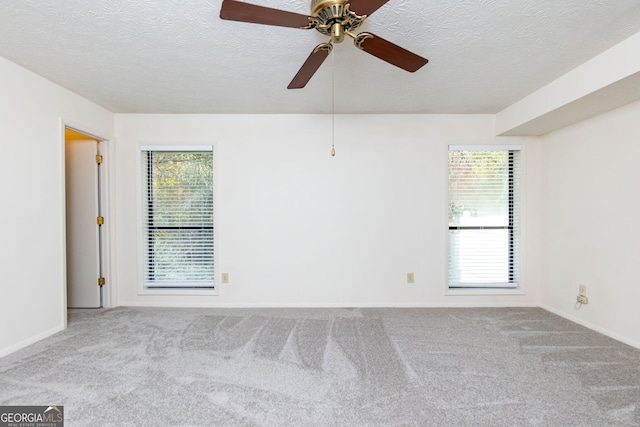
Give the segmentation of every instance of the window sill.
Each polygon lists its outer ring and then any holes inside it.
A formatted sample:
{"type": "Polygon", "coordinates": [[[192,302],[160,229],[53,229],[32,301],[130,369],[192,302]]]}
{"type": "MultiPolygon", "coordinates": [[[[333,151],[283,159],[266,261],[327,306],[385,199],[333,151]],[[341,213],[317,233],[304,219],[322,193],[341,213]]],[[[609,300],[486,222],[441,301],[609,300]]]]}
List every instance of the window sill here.
{"type": "Polygon", "coordinates": [[[514,288],[484,288],[476,287],[474,288],[471,287],[467,288],[447,288],[447,291],[445,292],[445,296],[474,296],[497,295],[525,295],[524,289],[520,287],[514,288]]]}
{"type": "Polygon", "coordinates": [[[146,288],[139,290],[138,295],[175,296],[218,296],[219,294],[217,288],[211,288],[207,289],[201,288],[146,288]]]}

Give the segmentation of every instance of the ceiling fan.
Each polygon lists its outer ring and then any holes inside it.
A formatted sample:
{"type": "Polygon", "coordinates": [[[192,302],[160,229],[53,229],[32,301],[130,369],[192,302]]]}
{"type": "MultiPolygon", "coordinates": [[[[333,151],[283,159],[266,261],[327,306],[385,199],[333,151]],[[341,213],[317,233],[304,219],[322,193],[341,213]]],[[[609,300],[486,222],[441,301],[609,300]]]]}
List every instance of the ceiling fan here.
{"type": "Polygon", "coordinates": [[[384,61],[410,72],[414,72],[427,64],[428,60],[369,32],[353,33],[356,29],[362,25],[366,18],[390,0],[311,0],[311,16],[252,4],[236,0],[223,0],[220,15],[221,19],[268,25],[306,29],[315,29],[321,33],[330,37],[329,41],[316,46],[289,85],[287,89],[296,89],[303,88],[310,80],[333,49],[333,43],[341,43],[346,35],[353,39],[356,47],[384,61]]]}

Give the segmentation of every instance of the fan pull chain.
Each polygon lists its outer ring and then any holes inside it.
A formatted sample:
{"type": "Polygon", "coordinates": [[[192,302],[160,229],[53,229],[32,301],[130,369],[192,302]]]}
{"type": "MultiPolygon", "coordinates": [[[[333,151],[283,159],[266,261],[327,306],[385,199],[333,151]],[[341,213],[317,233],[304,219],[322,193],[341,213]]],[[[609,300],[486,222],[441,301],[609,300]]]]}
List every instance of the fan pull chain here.
{"type": "Polygon", "coordinates": [[[332,140],[331,157],[335,157],[336,153],[335,148],[335,54],[333,49],[331,53],[332,57],[332,140]]]}

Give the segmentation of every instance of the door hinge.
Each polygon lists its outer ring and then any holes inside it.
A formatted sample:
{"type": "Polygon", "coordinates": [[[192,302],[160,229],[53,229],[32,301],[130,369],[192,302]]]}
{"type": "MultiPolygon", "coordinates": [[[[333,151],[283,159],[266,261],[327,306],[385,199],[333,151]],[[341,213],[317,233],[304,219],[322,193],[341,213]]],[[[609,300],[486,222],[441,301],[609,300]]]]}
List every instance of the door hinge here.
{"type": "Polygon", "coordinates": [[[102,164],[103,160],[103,156],[101,155],[96,155],[95,160],[96,158],[96,162],[98,165],[102,164]]]}
{"type": "Polygon", "coordinates": [[[97,225],[103,225],[104,223],[104,217],[100,216],[98,216],[97,219],[97,225]]]}
{"type": "Polygon", "coordinates": [[[99,279],[98,277],[98,286],[101,287],[105,285],[106,281],[104,277],[100,277],[99,279]]]}

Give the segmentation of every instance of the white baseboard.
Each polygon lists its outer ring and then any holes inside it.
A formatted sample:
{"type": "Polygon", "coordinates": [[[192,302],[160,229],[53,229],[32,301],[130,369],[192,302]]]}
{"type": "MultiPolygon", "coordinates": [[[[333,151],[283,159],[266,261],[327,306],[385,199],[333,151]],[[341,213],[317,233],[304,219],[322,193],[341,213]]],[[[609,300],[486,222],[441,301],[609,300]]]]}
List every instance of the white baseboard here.
{"type": "Polygon", "coordinates": [[[2,349],[0,349],[0,357],[3,357],[37,342],[61,331],[64,330],[64,325],[60,325],[56,327],[31,337],[25,340],[18,343],[2,349]]]}
{"type": "Polygon", "coordinates": [[[244,304],[236,303],[213,303],[195,304],[192,302],[168,302],[146,301],[120,301],[117,307],[152,307],[161,308],[165,307],[170,308],[500,308],[519,307],[534,308],[540,306],[536,303],[528,303],[516,304],[510,303],[498,304],[494,302],[486,303],[449,303],[431,304],[417,303],[413,304],[409,303],[377,303],[330,303],[326,304],[310,303],[289,303],[285,304],[251,303],[244,304]]]}
{"type": "Polygon", "coordinates": [[[606,329],[584,320],[574,316],[568,314],[546,305],[540,305],[540,309],[541,308],[559,316],[593,330],[616,340],[636,348],[640,349],[640,342],[633,340],[619,334],[606,329]]]}

